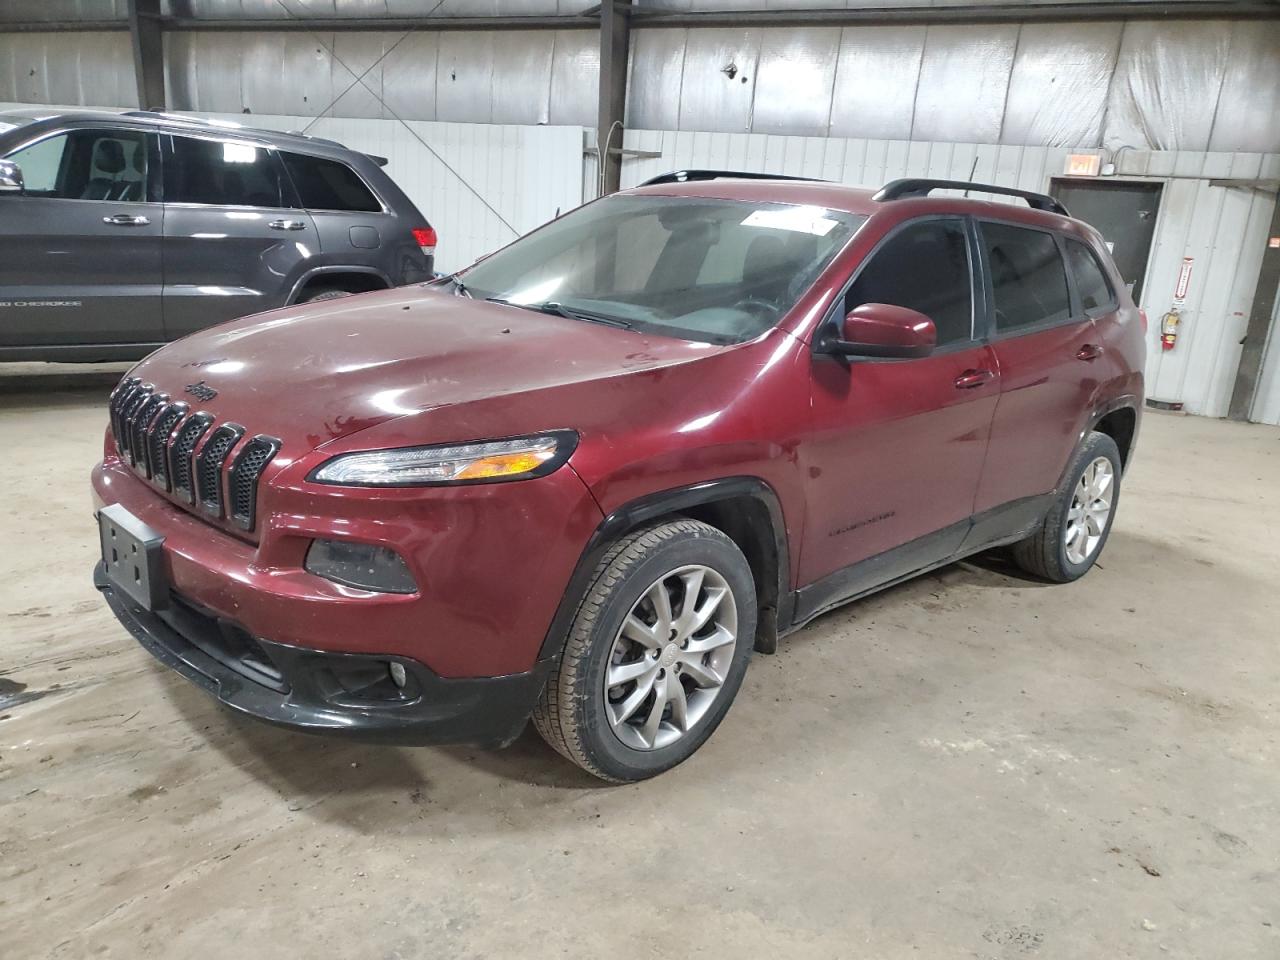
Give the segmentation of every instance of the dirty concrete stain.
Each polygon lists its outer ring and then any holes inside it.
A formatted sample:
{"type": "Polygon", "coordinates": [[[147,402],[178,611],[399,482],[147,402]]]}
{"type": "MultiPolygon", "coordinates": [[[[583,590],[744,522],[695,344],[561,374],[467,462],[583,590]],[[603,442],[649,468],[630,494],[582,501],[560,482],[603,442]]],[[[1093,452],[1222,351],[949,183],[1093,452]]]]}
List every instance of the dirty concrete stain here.
{"type": "Polygon", "coordinates": [[[0,676],[0,710],[7,709],[26,703],[38,700],[52,692],[51,690],[28,690],[27,684],[5,678],[0,676]]]}

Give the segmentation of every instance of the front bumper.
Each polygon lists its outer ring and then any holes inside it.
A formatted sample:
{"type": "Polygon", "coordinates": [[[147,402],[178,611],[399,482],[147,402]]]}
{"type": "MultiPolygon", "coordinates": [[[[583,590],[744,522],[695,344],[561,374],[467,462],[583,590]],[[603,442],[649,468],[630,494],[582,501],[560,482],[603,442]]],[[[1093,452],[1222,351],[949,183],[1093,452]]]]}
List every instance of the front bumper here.
{"type": "Polygon", "coordinates": [[[552,661],[540,661],[528,672],[488,678],[443,679],[419,662],[402,656],[336,653],[277,643],[254,637],[238,625],[173,597],[165,610],[151,613],[111,586],[100,562],[94,570],[94,582],[119,620],[150,654],[233,709],[271,723],[305,732],[342,735],[380,742],[406,744],[465,743],[497,747],[513,741],[522,731],[545,682],[552,661]],[[383,679],[392,661],[404,667],[408,681],[402,690],[383,679]]]}

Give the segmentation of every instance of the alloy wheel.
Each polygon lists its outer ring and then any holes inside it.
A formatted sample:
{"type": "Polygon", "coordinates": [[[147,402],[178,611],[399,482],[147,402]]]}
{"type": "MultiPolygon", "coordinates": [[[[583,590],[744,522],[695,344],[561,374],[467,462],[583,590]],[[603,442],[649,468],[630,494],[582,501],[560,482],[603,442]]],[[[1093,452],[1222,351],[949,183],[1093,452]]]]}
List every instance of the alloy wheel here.
{"type": "Polygon", "coordinates": [[[1112,507],[1114,488],[1114,467],[1107,457],[1097,457],[1087,466],[1075,488],[1068,512],[1064,534],[1066,558],[1073,564],[1083,564],[1097,549],[1106,530],[1112,507]]]}
{"type": "Polygon", "coordinates": [[[722,575],[704,565],[687,565],[663,575],[646,590],[625,617],[612,645],[603,680],[606,714],[614,734],[627,746],[641,751],[667,747],[695,729],[721,691],[730,668],[737,642],[737,606],[731,589],[722,575]]]}

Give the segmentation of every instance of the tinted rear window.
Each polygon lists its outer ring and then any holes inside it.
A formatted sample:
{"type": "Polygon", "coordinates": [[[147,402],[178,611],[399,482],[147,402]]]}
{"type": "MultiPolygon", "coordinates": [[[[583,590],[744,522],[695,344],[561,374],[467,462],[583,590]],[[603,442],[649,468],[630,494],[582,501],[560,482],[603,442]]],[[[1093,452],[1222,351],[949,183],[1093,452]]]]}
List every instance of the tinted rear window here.
{"type": "Polygon", "coordinates": [[[281,155],[303,206],[307,209],[367,212],[379,212],[383,207],[355,171],[341,162],[304,155],[282,152],[281,155]]]}
{"type": "Polygon", "coordinates": [[[1024,327],[1068,320],[1071,314],[1065,267],[1054,236],[1049,232],[997,223],[983,223],[981,228],[992,282],[997,330],[1001,332],[1024,327]]]}
{"type": "Polygon", "coordinates": [[[1081,301],[1082,308],[1087,311],[1108,309],[1116,304],[1116,297],[1094,253],[1083,244],[1069,239],[1066,243],[1069,264],[1081,301]]]}
{"type": "Polygon", "coordinates": [[[164,167],[165,197],[166,202],[281,208],[291,206],[278,162],[270,149],[240,142],[207,140],[173,136],[172,141],[172,158],[164,167]]]}

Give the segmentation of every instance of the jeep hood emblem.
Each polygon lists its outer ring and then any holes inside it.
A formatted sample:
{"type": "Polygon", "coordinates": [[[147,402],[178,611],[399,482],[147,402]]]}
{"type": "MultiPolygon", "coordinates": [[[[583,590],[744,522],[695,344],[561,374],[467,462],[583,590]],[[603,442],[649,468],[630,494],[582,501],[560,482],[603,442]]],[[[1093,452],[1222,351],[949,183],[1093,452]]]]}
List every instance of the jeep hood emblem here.
{"type": "Polygon", "coordinates": [[[206,385],[205,381],[202,380],[193,384],[188,384],[183,391],[203,402],[211,400],[217,396],[217,391],[206,385]]]}

